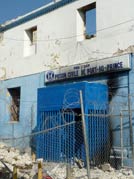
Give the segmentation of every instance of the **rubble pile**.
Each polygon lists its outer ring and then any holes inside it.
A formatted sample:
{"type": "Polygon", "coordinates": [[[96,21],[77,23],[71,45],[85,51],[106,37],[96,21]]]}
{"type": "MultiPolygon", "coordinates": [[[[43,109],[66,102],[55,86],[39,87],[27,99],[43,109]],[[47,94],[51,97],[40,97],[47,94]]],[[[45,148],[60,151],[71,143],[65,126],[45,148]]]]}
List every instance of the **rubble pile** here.
{"type": "Polygon", "coordinates": [[[19,150],[12,147],[9,147],[2,143],[0,143],[0,172],[4,172],[4,170],[10,172],[10,171],[12,172],[13,171],[13,167],[16,166],[18,170],[18,176],[20,176],[20,177],[25,175],[26,176],[22,178],[30,179],[31,175],[30,177],[31,170],[33,167],[33,163],[31,157],[26,153],[22,154],[21,155],[19,150]]]}
{"type": "MultiPolygon", "coordinates": [[[[16,166],[17,168],[17,172],[18,178],[16,179],[37,179],[38,168],[38,164],[39,160],[37,159],[36,161],[32,161],[32,159],[27,153],[21,154],[20,151],[14,148],[10,147],[8,147],[4,144],[0,143],[0,173],[2,172],[6,172],[8,167],[9,173],[11,170],[11,175],[13,171],[13,167],[16,166]]],[[[91,179],[134,179],[134,176],[131,169],[124,169],[116,170],[110,166],[111,165],[107,163],[97,167],[95,167],[90,169],[90,173],[91,179]]],[[[64,163],[51,163],[47,162],[49,163],[43,163],[43,179],[49,178],[56,179],[66,179],[67,168],[66,170],[67,165],[64,163]]],[[[71,175],[71,179],[88,179],[87,175],[87,171],[84,167],[80,167],[76,162],[75,165],[72,165],[70,171],[71,175]]]]}
{"type": "MultiPolygon", "coordinates": [[[[90,169],[90,173],[91,179],[134,179],[134,175],[132,174],[132,170],[128,169],[124,169],[116,170],[109,165],[111,164],[103,164],[105,165],[101,165],[99,168],[95,167],[90,169]]],[[[56,166],[49,172],[47,173],[54,179],[65,179],[66,177],[66,166],[62,164],[59,164],[56,166]]],[[[71,173],[72,179],[88,179],[87,174],[87,170],[84,168],[80,168],[76,166],[74,166],[73,168],[72,166],[71,173]]]]}

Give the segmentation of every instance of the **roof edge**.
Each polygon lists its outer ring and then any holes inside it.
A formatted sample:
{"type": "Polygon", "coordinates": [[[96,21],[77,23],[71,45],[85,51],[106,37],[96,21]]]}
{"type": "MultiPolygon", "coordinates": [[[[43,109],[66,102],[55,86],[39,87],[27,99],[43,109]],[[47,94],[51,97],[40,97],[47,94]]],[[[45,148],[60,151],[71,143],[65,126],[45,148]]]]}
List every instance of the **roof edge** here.
{"type": "Polygon", "coordinates": [[[20,25],[36,18],[48,13],[53,11],[59,8],[64,6],[65,5],[69,4],[75,1],[79,1],[77,0],[62,0],[57,2],[53,4],[50,4],[52,5],[46,7],[46,6],[43,8],[38,8],[40,9],[36,11],[35,9],[33,12],[34,13],[31,13],[25,16],[25,14],[23,18],[23,15],[21,19],[21,17],[12,22],[12,21],[11,19],[11,23],[4,25],[0,26],[0,32],[3,32],[10,29],[20,25]]]}

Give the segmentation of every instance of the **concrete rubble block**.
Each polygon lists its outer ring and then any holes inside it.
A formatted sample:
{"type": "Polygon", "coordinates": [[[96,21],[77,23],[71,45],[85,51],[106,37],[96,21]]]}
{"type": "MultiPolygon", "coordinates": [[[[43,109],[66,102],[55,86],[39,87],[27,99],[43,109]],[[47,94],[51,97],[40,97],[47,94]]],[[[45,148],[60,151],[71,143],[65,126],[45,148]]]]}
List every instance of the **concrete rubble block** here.
{"type": "Polygon", "coordinates": [[[104,163],[106,164],[102,164],[100,167],[101,170],[105,172],[108,171],[106,172],[111,172],[115,170],[109,165],[111,164],[108,163],[104,163]]]}

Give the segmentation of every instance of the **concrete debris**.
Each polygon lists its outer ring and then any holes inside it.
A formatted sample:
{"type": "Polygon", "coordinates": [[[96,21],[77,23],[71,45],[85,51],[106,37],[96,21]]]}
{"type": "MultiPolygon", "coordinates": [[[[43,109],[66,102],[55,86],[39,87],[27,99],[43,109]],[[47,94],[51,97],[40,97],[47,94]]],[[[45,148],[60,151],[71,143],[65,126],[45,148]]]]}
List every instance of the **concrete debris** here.
{"type": "MultiPolygon", "coordinates": [[[[66,174],[67,170],[66,168],[68,166],[64,163],[52,163],[48,162],[44,163],[42,158],[33,161],[31,156],[30,156],[26,153],[21,155],[20,151],[14,148],[8,147],[4,144],[0,144],[0,179],[4,179],[13,177],[12,176],[13,167],[16,166],[17,168],[18,179],[37,179],[38,177],[38,162],[43,162],[43,179],[65,179],[67,178],[66,174]],[[11,177],[6,177],[9,172],[11,177]]],[[[106,163],[98,167],[91,168],[90,171],[91,179],[134,179],[134,176],[131,169],[125,169],[115,170],[115,169],[111,167],[109,163],[106,163]]],[[[78,179],[88,179],[87,175],[87,171],[82,164],[82,162],[77,159],[75,159],[75,165],[71,165],[71,178],[78,179]]]]}
{"type": "MultiPolygon", "coordinates": [[[[134,179],[134,175],[132,174],[132,170],[128,169],[115,170],[115,169],[110,166],[110,164],[104,164],[99,168],[95,167],[92,169],[90,169],[90,171],[91,179],[134,179]]],[[[51,171],[48,168],[49,172],[49,175],[54,179],[65,179],[66,177],[66,165],[61,164],[57,164],[51,171]]],[[[71,173],[72,171],[71,177],[77,179],[88,179],[87,174],[87,170],[85,168],[81,168],[81,169],[76,165],[77,166],[72,166],[71,173]]]]}
{"type": "Polygon", "coordinates": [[[79,158],[75,158],[75,162],[78,166],[79,168],[83,168],[84,166],[84,162],[83,161],[78,159],[79,158]]]}
{"type": "MultiPolygon", "coordinates": [[[[17,166],[17,168],[24,168],[22,169],[32,168],[32,164],[33,166],[32,162],[31,157],[27,154],[26,153],[22,155],[20,154],[19,150],[18,150],[14,148],[7,147],[6,144],[4,147],[4,144],[0,144],[0,160],[6,164],[12,171],[13,167],[13,166],[17,166]]],[[[0,170],[4,167],[2,166],[4,165],[0,164],[0,170]]]]}
{"type": "Polygon", "coordinates": [[[0,143],[0,170],[2,177],[4,176],[6,172],[10,173],[11,176],[13,169],[14,166],[16,166],[18,171],[18,175],[21,179],[23,177],[25,179],[30,179],[30,174],[33,167],[33,163],[31,158],[27,153],[21,154],[19,150],[12,147],[9,147],[2,143],[0,143]],[[20,171],[23,170],[24,170],[24,172],[20,171]],[[29,171],[28,173],[26,172],[29,171]]]}
{"type": "Polygon", "coordinates": [[[109,163],[106,163],[100,166],[102,167],[100,167],[104,172],[109,171],[107,172],[112,172],[114,170],[110,165],[109,163]]]}

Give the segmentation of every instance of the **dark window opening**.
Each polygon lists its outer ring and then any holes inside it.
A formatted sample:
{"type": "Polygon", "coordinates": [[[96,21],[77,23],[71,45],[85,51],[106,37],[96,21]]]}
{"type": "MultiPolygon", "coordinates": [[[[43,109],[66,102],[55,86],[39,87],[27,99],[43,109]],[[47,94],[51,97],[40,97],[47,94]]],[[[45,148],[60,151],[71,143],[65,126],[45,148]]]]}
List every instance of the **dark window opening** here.
{"type": "Polygon", "coordinates": [[[10,105],[10,109],[11,121],[19,121],[19,117],[20,107],[20,95],[21,91],[20,87],[15,87],[17,88],[9,88],[8,90],[10,97],[11,100],[10,105]]]}
{"type": "Polygon", "coordinates": [[[26,33],[30,41],[31,45],[33,45],[37,43],[37,27],[36,26],[31,28],[27,30],[26,29],[26,33]]]}
{"type": "Polygon", "coordinates": [[[84,33],[85,39],[89,39],[95,37],[96,33],[96,3],[93,3],[91,4],[81,8],[80,10],[79,8],[79,13],[80,13],[82,20],[83,18],[84,29],[84,33]]]}

